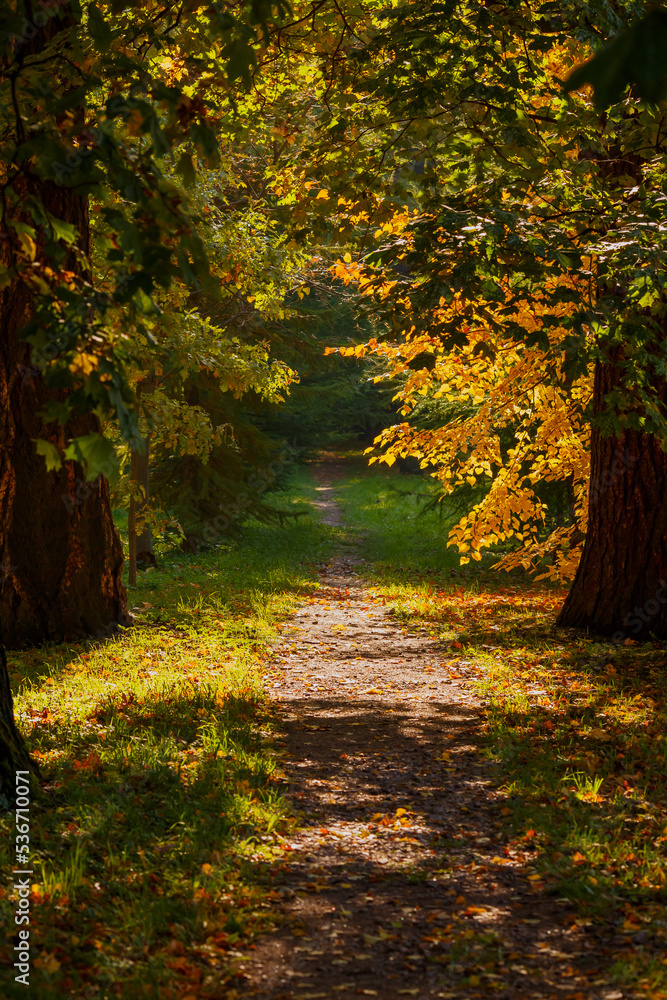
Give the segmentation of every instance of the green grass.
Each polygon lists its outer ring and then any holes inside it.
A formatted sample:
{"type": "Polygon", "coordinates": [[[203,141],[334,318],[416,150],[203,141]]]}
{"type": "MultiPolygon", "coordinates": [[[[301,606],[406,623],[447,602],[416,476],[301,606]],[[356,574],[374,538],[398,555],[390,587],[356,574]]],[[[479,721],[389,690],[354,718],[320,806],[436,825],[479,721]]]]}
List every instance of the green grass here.
{"type": "MultiPolygon", "coordinates": [[[[280,529],[254,523],[246,527],[242,541],[227,550],[188,557],[179,551],[162,556],[159,569],[142,573],[129,596],[135,625],[110,641],[48,647],[8,655],[18,720],[43,771],[47,793],[31,807],[31,844],[34,873],[31,900],[32,991],[46,1000],[69,997],[177,997],[190,992],[213,995],[236,977],[241,951],[257,932],[271,926],[272,879],[282,856],[281,840],[293,821],[285,804],[279,756],[271,741],[275,712],[264,691],[262,660],[268,643],[278,638],[280,622],[316,584],[315,564],[327,558],[335,532],[304,516],[280,529]]],[[[0,996],[10,998],[26,995],[11,969],[16,899],[8,881],[0,890],[4,940],[0,942],[0,996]]],[[[313,485],[304,470],[295,476],[291,491],[278,497],[286,509],[300,510],[313,485]]],[[[11,815],[0,815],[0,866],[11,871],[14,830],[11,815]]]]}
{"type": "Polygon", "coordinates": [[[611,971],[618,984],[657,1000],[667,997],[667,964],[663,958],[667,936],[667,655],[665,643],[613,647],[593,636],[573,638],[571,630],[556,630],[555,619],[566,592],[552,585],[535,584],[522,573],[493,572],[486,563],[460,571],[444,549],[447,527],[415,516],[416,504],[396,491],[413,478],[356,473],[340,487],[348,530],[364,539],[365,554],[384,563],[364,571],[396,618],[407,627],[423,626],[443,645],[441,668],[455,680],[471,685],[485,701],[479,747],[494,763],[507,801],[503,817],[512,857],[532,867],[536,886],[578,905],[582,919],[612,925],[624,943],[616,949],[611,971]]]}
{"type": "MultiPolygon", "coordinates": [[[[615,949],[612,972],[618,984],[657,1000],[667,997],[667,966],[662,959],[667,938],[667,654],[660,643],[618,648],[553,627],[564,591],[491,571],[486,563],[459,571],[437,513],[419,518],[417,502],[400,493],[424,489],[424,479],[365,469],[359,458],[335,489],[343,502],[345,532],[303,517],[281,529],[250,523],[241,542],[224,551],[196,556],[163,554],[159,570],[141,574],[129,597],[136,624],[113,641],[44,648],[9,656],[19,719],[46,777],[46,798],[32,805],[31,830],[35,876],[31,899],[32,990],[46,999],[230,996],[252,937],[275,924],[273,882],[282,857],[282,839],[295,821],[285,804],[280,758],[271,739],[276,716],[265,691],[262,661],[285,616],[317,586],[315,566],[347,535],[357,539],[377,593],[405,626],[423,625],[442,645],[441,670],[474,687],[484,699],[479,747],[494,763],[507,802],[501,816],[509,852],[534,870],[537,887],[576,902],[582,920],[614,925],[623,944],[615,949]]],[[[8,879],[1,888],[0,997],[25,996],[11,971],[15,899],[8,879]]],[[[300,510],[314,486],[304,469],[280,498],[286,509],[300,510]]],[[[0,865],[12,870],[13,822],[0,815],[0,865]]]]}
{"type": "Polygon", "coordinates": [[[457,554],[446,546],[448,532],[453,522],[453,512],[443,504],[436,510],[422,512],[427,499],[433,496],[433,481],[427,476],[401,474],[376,466],[368,468],[361,454],[354,456],[354,473],[337,484],[336,491],[342,503],[343,518],[347,528],[358,538],[362,555],[373,564],[376,571],[403,579],[406,573],[411,576],[427,574],[433,578],[446,575],[459,564],[457,554]]]}

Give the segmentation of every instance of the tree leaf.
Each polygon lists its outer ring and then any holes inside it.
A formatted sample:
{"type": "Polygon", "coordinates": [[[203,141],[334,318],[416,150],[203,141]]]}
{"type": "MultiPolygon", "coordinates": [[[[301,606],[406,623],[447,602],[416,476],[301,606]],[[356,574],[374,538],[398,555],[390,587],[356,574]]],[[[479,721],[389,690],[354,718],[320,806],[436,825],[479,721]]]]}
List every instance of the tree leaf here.
{"type": "Polygon", "coordinates": [[[97,5],[91,5],[88,10],[88,29],[92,38],[99,50],[105,52],[109,47],[112,37],[112,32],[109,26],[105,20],[100,9],[97,5]]]}
{"type": "Polygon", "coordinates": [[[72,440],[65,452],[65,459],[80,462],[84,468],[86,480],[91,481],[101,474],[113,482],[119,472],[119,460],[113,444],[100,433],[93,433],[72,440]]]}
{"type": "Polygon", "coordinates": [[[50,442],[44,439],[32,439],[36,446],[37,453],[45,458],[47,471],[56,471],[60,469],[62,464],[62,460],[57,448],[50,442]]]}
{"type": "Polygon", "coordinates": [[[638,96],[650,101],[659,101],[667,92],[667,10],[652,10],[602,49],[590,60],[574,70],[565,83],[566,93],[576,90],[588,84],[593,87],[596,106],[605,107],[618,102],[627,86],[632,86],[638,96]]]}

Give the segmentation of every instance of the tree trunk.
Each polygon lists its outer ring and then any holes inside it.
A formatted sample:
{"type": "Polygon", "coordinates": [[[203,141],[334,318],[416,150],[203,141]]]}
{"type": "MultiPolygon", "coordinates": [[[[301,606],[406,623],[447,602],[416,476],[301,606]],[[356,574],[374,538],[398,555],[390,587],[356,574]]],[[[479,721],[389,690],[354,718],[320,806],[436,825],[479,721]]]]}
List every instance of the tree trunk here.
{"type": "Polygon", "coordinates": [[[156,559],[154,554],[150,524],[145,523],[144,518],[149,499],[150,478],[149,473],[150,441],[150,433],[144,439],[145,451],[136,453],[136,483],[142,488],[143,498],[140,503],[138,512],[141,528],[137,535],[136,544],[136,555],[138,568],[145,569],[151,566],[156,566],[156,559]]]}
{"type": "MultiPolygon", "coordinates": [[[[28,778],[30,773],[40,778],[39,768],[29,755],[24,741],[15,724],[13,710],[13,702],[4,649],[0,643],[0,808],[14,805],[17,785],[17,772],[25,772],[20,778],[28,778]]],[[[21,784],[27,783],[24,779],[21,784]]]]}
{"type": "MultiPolygon", "coordinates": [[[[557,625],[586,628],[621,642],[627,639],[646,639],[652,634],[661,639],[667,636],[667,456],[655,437],[633,430],[625,431],[621,437],[603,437],[597,426],[593,429],[591,445],[591,471],[588,530],[581,560],[572,586],[558,618],[557,625]]],[[[604,398],[619,382],[619,368],[612,361],[608,364],[598,363],[595,374],[594,411],[600,413],[605,405],[604,398]]],[[[667,400],[667,392],[663,383],[659,389],[663,405],[667,400]]]]}
{"type": "MultiPolygon", "coordinates": [[[[34,364],[30,347],[19,338],[19,332],[31,316],[31,296],[23,283],[15,281],[0,292],[0,563],[0,578],[3,584],[0,600],[0,627],[8,647],[101,634],[110,624],[127,622],[126,596],[121,583],[122,547],[112,519],[108,485],[101,475],[94,483],[86,483],[79,465],[67,461],[58,472],[47,472],[45,461],[35,450],[34,438],[46,438],[62,451],[71,438],[100,430],[95,415],[84,415],[61,427],[57,422],[45,425],[40,415],[51,398],[62,398],[62,391],[46,387],[40,368],[34,364]]],[[[52,215],[75,225],[80,235],[79,247],[87,253],[89,228],[86,200],[71,190],[41,182],[35,192],[52,215]]],[[[0,258],[8,252],[3,241],[0,258]]]]}
{"type": "MultiPolygon", "coordinates": [[[[136,586],[137,558],[136,506],[136,497],[132,494],[130,498],[128,518],[128,585],[132,587],[136,586]]],[[[131,455],[130,478],[130,484],[133,488],[136,480],[136,452],[132,451],[131,455]]]]}
{"type": "MultiPolygon", "coordinates": [[[[154,553],[150,525],[144,522],[145,512],[149,502],[150,478],[150,432],[144,439],[144,450],[133,453],[133,460],[131,478],[132,485],[140,485],[143,495],[137,511],[135,503],[135,515],[134,530],[136,534],[135,541],[135,569],[134,580],[136,584],[136,568],[144,569],[157,565],[154,553]],[[136,533],[136,516],[137,512],[141,528],[140,532],[136,533]]],[[[151,370],[138,384],[136,391],[137,401],[142,395],[154,393],[157,385],[155,371],[151,370]]]]}

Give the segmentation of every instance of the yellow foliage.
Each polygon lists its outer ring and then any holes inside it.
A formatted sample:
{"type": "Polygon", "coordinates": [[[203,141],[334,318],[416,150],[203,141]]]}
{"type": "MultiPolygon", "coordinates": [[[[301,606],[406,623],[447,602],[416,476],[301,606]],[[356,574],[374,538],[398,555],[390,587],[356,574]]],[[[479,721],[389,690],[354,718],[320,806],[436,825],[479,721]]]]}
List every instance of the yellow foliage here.
{"type": "MultiPolygon", "coordinates": [[[[574,576],[586,527],[589,463],[589,427],[583,413],[592,391],[592,366],[584,377],[572,381],[563,371],[561,354],[556,350],[544,351],[490,331],[488,320],[494,306],[480,301],[465,346],[445,352],[438,337],[406,331],[403,344],[374,342],[369,348],[386,359],[390,375],[402,379],[397,396],[403,417],[410,417],[425,398],[452,404],[451,415],[439,427],[424,429],[404,421],[386,429],[375,441],[384,450],[378,459],[390,465],[399,457],[415,456],[441,482],[444,496],[463,486],[484,488],[484,495],[450,531],[449,542],[462,554],[461,563],[480,559],[483,548],[513,539],[521,544],[504,554],[496,565],[507,570],[520,566],[531,570],[549,564],[542,577],[563,581],[574,576]],[[570,495],[570,522],[544,535],[546,507],[534,490],[539,482],[567,481],[570,495]],[[417,367],[419,355],[432,359],[429,367],[417,367]],[[494,353],[479,352],[480,345],[485,345],[494,353]]],[[[540,329],[545,308],[535,301],[521,306],[511,318],[529,332],[540,329]]],[[[448,306],[442,301],[433,318],[441,323],[460,307],[457,301],[448,306]]],[[[563,337],[563,329],[549,329],[549,337],[555,345],[563,337]]],[[[547,303],[550,290],[546,288],[543,301],[547,303]]]]}
{"type": "Polygon", "coordinates": [[[82,351],[77,353],[73,361],[69,367],[73,373],[87,375],[97,368],[100,359],[95,355],[87,353],[82,351]]]}

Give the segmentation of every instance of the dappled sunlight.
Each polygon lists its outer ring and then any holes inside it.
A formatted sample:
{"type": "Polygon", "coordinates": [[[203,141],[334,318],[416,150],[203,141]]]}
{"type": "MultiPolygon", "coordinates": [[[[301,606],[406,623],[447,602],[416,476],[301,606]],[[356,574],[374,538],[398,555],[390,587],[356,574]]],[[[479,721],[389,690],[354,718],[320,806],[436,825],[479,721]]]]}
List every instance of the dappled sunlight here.
{"type": "MultiPolygon", "coordinates": [[[[478,996],[486,989],[499,996],[545,996],[562,989],[573,993],[607,983],[604,965],[590,947],[576,910],[548,896],[549,883],[536,864],[542,844],[537,836],[516,837],[507,822],[521,793],[502,786],[502,770],[488,756],[488,727],[484,702],[473,690],[487,669],[460,640],[443,642],[442,631],[452,610],[481,617],[484,591],[461,598],[456,587],[423,590],[415,595],[406,581],[399,597],[349,548],[329,563],[319,588],[292,619],[272,660],[270,688],[282,708],[285,736],[284,767],[289,779],[289,796],[302,816],[279,874],[290,926],[261,943],[247,967],[249,998],[287,996],[294,987],[361,992],[369,995],[478,996]]],[[[545,613],[535,590],[531,595],[537,617],[545,613]]]]}
{"type": "MultiPolygon", "coordinates": [[[[8,654],[18,718],[44,774],[44,798],[34,802],[31,829],[34,870],[32,936],[42,997],[80,996],[99,986],[129,1000],[145,994],[146,984],[177,983],[180,994],[236,980],[233,953],[241,941],[276,923],[266,901],[271,889],[265,867],[283,858],[280,837],[291,824],[278,759],[270,740],[275,718],[262,683],[260,662],[268,642],[277,638],[277,627],[316,582],[315,564],[328,551],[326,533],[302,521],[285,528],[249,527],[250,546],[192,557],[177,553],[162,559],[160,569],[143,574],[134,593],[134,623],[111,638],[8,654]]],[[[10,961],[7,943],[0,945],[0,961],[10,961]]],[[[0,895],[0,906],[10,913],[10,897],[0,895]]],[[[11,839],[2,838],[5,863],[11,839]]]]}
{"type": "MultiPolygon", "coordinates": [[[[412,569],[371,561],[364,527],[354,531],[354,504],[340,502],[317,536],[303,518],[280,543],[262,527],[247,560],[244,551],[177,559],[143,578],[136,597],[134,626],[109,639],[11,655],[19,717],[45,775],[48,805],[34,822],[36,880],[32,891],[44,981],[77,993],[91,982],[120,983],[120,997],[133,1000],[145,981],[177,983],[177,994],[265,998],[361,992],[367,995],[468,998],[603,997],[643,974],[661,983],[662,919],[667,880],[663,652],[656,646],[614,646],[554,627],[562,592],[521,578],[412,569]]],[[[339,465],[329,477],[337,495],[344,481],[339,465]]],[[[335,499],[320,492],[325,523],[335,499]]]]}

